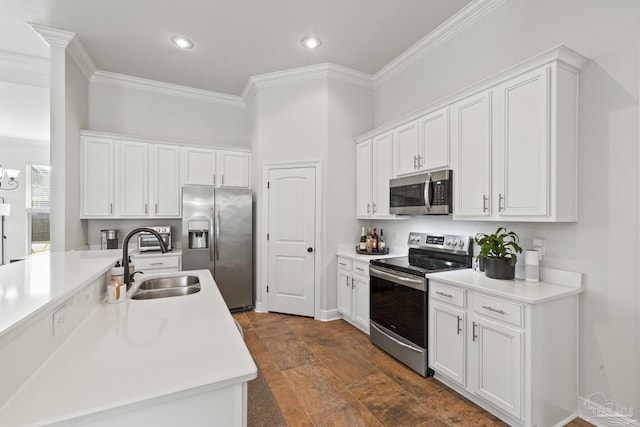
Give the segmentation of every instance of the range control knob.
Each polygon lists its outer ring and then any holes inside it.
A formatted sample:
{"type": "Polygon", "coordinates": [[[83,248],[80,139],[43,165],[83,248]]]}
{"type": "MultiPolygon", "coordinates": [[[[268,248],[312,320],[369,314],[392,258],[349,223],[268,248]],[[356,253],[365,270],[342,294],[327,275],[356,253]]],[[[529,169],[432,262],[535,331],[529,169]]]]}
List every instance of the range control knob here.
{"type": "Polygon", "coordinates": [[[462,248],[464,247],[465,243],[463,239],[461,239],[457,242],[459,247],[462,248]]]}
{"type": "Polygon", "coordinates": [[[446,243],[447,246],[451,246],[452,245],[452,241],[451,240],[447,240],[446,243]]]}

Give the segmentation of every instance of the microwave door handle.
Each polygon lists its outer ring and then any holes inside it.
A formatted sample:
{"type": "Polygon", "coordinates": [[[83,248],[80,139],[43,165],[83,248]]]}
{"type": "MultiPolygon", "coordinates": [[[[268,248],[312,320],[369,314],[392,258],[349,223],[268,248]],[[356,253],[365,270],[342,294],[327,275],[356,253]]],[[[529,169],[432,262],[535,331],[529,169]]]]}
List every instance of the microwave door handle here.
{"type": "Polygon", "coordinates": [[[431,183],[431,175],[432,174],[428,173],[427,178],[425,182],[424,193],[424,197],[425,205],[427,209],[427,211],[430,211],[431,207],[430,201],[431,183]]]}

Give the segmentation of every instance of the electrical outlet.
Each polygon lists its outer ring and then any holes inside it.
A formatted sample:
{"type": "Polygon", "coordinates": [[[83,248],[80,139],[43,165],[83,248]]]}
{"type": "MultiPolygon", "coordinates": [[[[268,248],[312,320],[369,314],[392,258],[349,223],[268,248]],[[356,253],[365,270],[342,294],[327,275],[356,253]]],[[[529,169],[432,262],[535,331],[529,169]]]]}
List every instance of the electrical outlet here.
{"type": "Polygon", "coordinates": [[[67,320],[68,306],[63,306],[53,313],[53,325],[52,332],[54,337],[61,335],[65,328],[65,324],[67,320]]]}

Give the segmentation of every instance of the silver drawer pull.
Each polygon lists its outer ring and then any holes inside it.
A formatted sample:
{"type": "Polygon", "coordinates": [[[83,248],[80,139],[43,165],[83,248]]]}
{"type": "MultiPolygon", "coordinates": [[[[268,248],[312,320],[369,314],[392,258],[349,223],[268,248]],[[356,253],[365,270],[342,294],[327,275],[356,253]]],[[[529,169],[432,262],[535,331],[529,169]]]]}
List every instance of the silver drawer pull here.
{"type": "Polygon", "coordinates": [[[154,263],[150,263],[150,265],[164,265],[164,262],[156,262],[154,263]]]}
{"type": "Polygon", "coordinates": [[[346,266],[346,264],[341,262],[339,262],[339,265],[344,266],[346,266]]]}
{"type": "Polygon", "coordinates": [[[356,266],[356,270],[362,271],[366,271],[364,269],[357,267],[356,266]]]}
{"type": "Polygon", "coordinates": [[[436,294],[449,298],[453,298],[453,295],[444,293],[445,292],[437,291],[436,290],[436,294]]]}
{"type": "Polygon", "coordinates": [[[481,307],[487,310],[495,312],[501,314],[506,314],[505,311],[498,309],[496,309],[490,306],[484,306],[484,305],[481,307]]]}

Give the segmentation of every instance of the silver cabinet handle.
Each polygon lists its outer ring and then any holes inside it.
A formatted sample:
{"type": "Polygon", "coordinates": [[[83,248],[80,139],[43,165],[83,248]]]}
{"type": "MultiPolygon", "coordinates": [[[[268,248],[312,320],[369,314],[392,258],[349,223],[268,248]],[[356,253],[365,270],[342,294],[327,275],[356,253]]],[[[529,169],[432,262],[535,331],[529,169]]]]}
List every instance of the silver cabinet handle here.
{"type": "Polygon", "coordinates": [[[460,323],[462,319],[461,316],[457,316],[457,335],[460,335],[461,331],[462,331],[460,323]]]}
{"type": "Polygon", "coordinates": [[[221,185],[224,185],[224,173],[221,177],[221,185]]]}
{"type": "Polygon", "coordinates": [[[350,285],[350,278],[348,275],[346,278],[346,287],[349,287],[350,285]]]}
{"type": "Polygon", "coordinates": [[[503,203],[504,199],[504,197],[500,192],[499,197],[499,204],[498,208],[499,212],[503,211],[504,209],[503,203]]]}
{"type": "Polygon", "coordinates": [[[153,262],[155,263],[151,263],[149,264],[155,266],[164,265],[164,262],[153,262]]]}
{"type": "Polygon", "coordinates": [[[346,263],[339,262],[339,265],[346,267],[346,263]]]}
{"type": "Polygon", "coordinates": [[[364,269],[357,267],[356,266],[356,270],[362,271],[366,271],[364,269]]]}
{"type": "Polygon", "coordinates": [[[367,214],[370,214],[371,212],[371,204],[369,203],[367,203],[367,214]]]}
{"type": "Polygon", "coordinates": [[[475,322],[473,322],[472,340],[473,341],[475,342],[478,336],[477,337],[476,331],[476,327],[479,325],[475,322]]]}
{"type": "Polygon", "coordinates": [[[453,295],[444,293],[445,292],[437,291],[436,290],[436,294],[449,298],[453,298],[453,295]]]}
{"type": "Polygon", "coordinates": [[[351,279],[351,288],[354,289],[355,287],[355,281],[352,277],[351,279]]]}
{"type": "Polygon", "coordinates": [[[418,164],[418,168],[422,167],[422,156],[420,155],[417,156],[418,164]]]}
{"type": "Polygon", "coordinates": [[[159,213],[158,212],[158,205],[156,202],[155,207],[155,214],[159,213]]]}
{"type": "Polygon", "coordinates": [[[496,309],[490,306],[484,306],[483,304],[482,308],[487,310],[501,314],[506,314],[505,311],[498,309],[496,309]]]}
{"type": "Polygon", "coordinates": [[[147,214],[148,212],[148,205],[149,204],[145,203],[144,208],[144,213],[147,214]]]}
{"type": "Polygon", "coordinates": [[[414,169],[417,169],[417,155],[415,155],[413,156],[414,160],[414,169]]]}
{"type": "Polygon", "coordinates": [[[487,212],[487,205],[488,197],[485,195],[483,195],[483,212],[487,212]]]}
{"type": "Polygon", "coordinates": [[[376,203],[372,203],[372,212],[374,215],[377,211],[377,208],[376,203]]]}
{"type": "Polygon", "coordinates": [[[110,203],[110,214],[113,214],[113,203],[110,203]]]}

